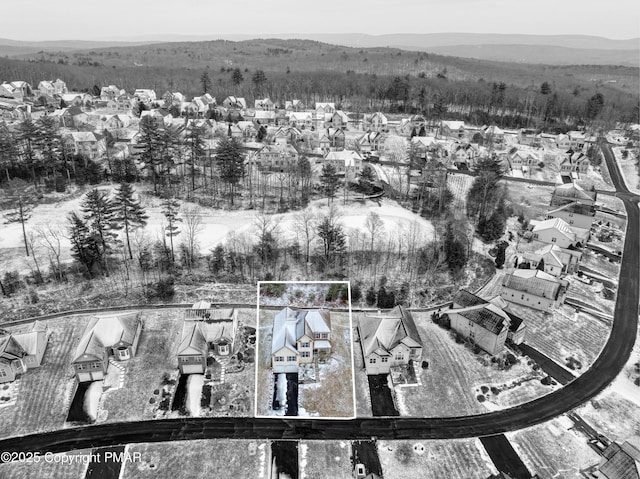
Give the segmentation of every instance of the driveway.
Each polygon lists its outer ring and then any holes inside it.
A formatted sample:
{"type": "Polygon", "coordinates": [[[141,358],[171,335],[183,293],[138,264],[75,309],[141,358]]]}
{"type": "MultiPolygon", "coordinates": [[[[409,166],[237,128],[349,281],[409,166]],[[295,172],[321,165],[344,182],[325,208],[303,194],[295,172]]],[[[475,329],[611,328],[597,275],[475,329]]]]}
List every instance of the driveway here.
{"type": "Polygon", "coordinates": [[[372,408],[372,413],[374,417],[381,416],[399,416],[399,413],[396,408],[393,399],[391,391],[388,386],[388,374],[382,374],[378,375],[367,375],[369,386],[372,408]]]}

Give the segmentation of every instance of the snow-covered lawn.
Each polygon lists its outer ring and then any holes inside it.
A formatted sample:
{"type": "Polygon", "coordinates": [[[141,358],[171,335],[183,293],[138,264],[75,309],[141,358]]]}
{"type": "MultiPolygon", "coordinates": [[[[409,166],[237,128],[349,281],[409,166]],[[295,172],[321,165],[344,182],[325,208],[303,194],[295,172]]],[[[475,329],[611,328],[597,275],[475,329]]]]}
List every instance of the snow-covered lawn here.
{"type": "MultiPolygon", "coordinates": [[[[509,392],[503,400],[498,394],[497,409],[526,402],[551,392],[553,388],[548,386],[532,387],[524,379],[535,378],[530,382],[538,382],[544,373],[534,371],[527,358],[521,358],[519,362],[505,371],[490,361],[490,356],[484,353],[475,354],[465,345],[456,343],[450,332],[434,324],[430,318],[430,313],[414,313],[413,315],[423,342],[423,359],[429,362],[428,369],[416,368],[420,376],[421,385],[408,387],[394,387],[396,402],[401,415],[417,417],[434,417],[461,416],[484,413],[488,409],[478,400],[476,390],[484,386],[488,389],[493,386],[509,392]]],[[[359,394],[365,383],[361,381],[362,385],[358,388],[359,394]]],[[[364,375],[364,371],[357,371],[358,375],[364,375]]],[[[370,408],[366,415],[371,415],[370,408]]]]}
{"type": "Polygon", "coordinates": [[[327,478],[338,479],[352,479],[351,452],[351,447],[349,443],[344,441],[326,441],[302,441],[300,451],[300,479],[323,479],[327,478]]]}
{"type": "Polygon", "coordinates": [[[187,391],[186,406],[191,416],[196,417],[200,416],[202,389],[204,384],[204,375],[200,374],[190,374],[187,383],[187,391]]]}
{"type": "Polygon", "coordinates": [[[45,478],[66,479],[76,479],[85,477],[87,468],[87,464],[73,456],[84,456],[92,453],[92,450],[76,450],[66,453],[56,454],[50,457],[50,460],[30,461],[17,461],[0,464],[0,478],[5,479],[45,478]]]}
{"type": "Polygon", "coordinates": [[[614,155],[622,176],[628,189],[636,194],[640,194],[640,183],[639,162],[638,157],[634,156],[634,154],[630,152],[626,160],[622,158],[622,151],[626,148],[622,147],[615,147],[612,148],[614,155]]]}
{"type": "MultiPolygon", "coordinates": [[[[40,367],[31,369],[21,376],[19,390],[15,404],[0,409],[0,438],[58,429],[64,425],[72,397],[72,389],[75,383],[75,377],[71,368],[72,357],[89,316],[68,316],[47,321],[50,337],[40,367]]],[[[6,330],[11,331],[7,326],[6,330]]]]}
{"type": "Polygon", "coordinates": [[[85,393],[84,400],[84,409],[87,414],[91,420],[95,421],[97,419],[99,402],[103,391],[102,392],[103,381],[102,380],[98,381],[94,381],[90,384],[85,393]]]}
{"type": "Polygon", "coordinates": [[[571,429],[574,423],[564,415],[546,423],[506,434],[512,445],[532,475],[537,474],[541,477],[560,477],[568,479],[580,479],[584,477],[579,471],[599,462],[601,457],[587,445],[587,438],[571,429]]]}
{"type": "MultiPolygon", "coordinates": [[[[318,308],[322,307],[329,308],[349,308],[348,297],[337,301],[327,301],[326,298],[331,286],[331,283],[321,282],[316,283],[310,282],[298,282],[294,283],[278,283],[285,284],[285,292],[280,296],[269,296],[265,294],[261,294],[259,301],[261,306],[287,306],[297,308],[318,308]]],[[[268,287],[269,283],[262,282],[261,285],[261,291],[268,287]]],[[[345,282],[336,286],[349,285],[345,282]]]]}
{"type": "Polygon", "coordinates": [[[461,439],[459,440],[386,441],[378,441],[378,450],[384,477],[410,479],[436,478],[459,479],[483,479],[498,472],[478,439],[461,439]]]}
{"type": "Polygon", "coordinates": [[[186,478],[217,477],[267,479],[268,463],[265,459],[265,452],[268,447],[267,441],[223,439],[224,440],[197,440],[130,444],[128,451],[131,454],[138,452],[142,460],[138,462],[129,462],[123,465],[122,479],[186,478]]]}

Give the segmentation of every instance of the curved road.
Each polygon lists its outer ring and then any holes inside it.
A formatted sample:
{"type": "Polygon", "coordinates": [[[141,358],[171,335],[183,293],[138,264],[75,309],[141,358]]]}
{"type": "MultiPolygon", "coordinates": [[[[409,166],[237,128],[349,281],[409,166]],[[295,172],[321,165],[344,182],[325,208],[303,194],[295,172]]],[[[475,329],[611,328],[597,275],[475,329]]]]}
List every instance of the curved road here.
{"type": "Polygon", "coordinates": [[[637,335],[640,288],[640,216],[638,206],[639,197],[630,193],[623,182],[609,146],[603,144],[603,151],[619,198],[624,202],[628,221],[617,299],[614,315],[615,319],[609,338],[600,355],[586,372],[561,389],[525,404],[505,410],[472,416],[441,418],[359,418],[351,420],[332,420],[269,418],[188,418],[127,423],[103,424],[11,438],[0,441],[0,451],[20,451],[59,452],[103,446],[141,442],[159,442],[179,440],[224,438],[243,439],[368,439],[373,436],[388,439],[443,439],[485,436],[527,427],[547,421],[579,406],[604,390],[617,375],[629,358],[637,335]]]}

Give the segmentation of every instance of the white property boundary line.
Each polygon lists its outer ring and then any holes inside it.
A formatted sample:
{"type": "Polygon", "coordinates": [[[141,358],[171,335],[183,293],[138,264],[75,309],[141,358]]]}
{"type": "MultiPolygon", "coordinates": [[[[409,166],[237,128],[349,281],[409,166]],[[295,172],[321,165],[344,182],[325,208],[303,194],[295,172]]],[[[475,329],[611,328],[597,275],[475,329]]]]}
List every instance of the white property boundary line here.
{"type": "MultiPolygon", "coordinates": [[[[348,293],[348,308],[323,308],[331,311],[342,312],[348,312],[349,319],[348,323],[348,327],[351,361],[351,378],[352,400],[352,415],[340,417],[320,416],[283,416],[289,419],[307,420],[312,419],[352,420],[356,418],[356,409],[355,370],[352,333],[353,327],[351,301],[351,288],[350,281],[258,281],[256,295],[256,339],[255,380],[254,417],[259,418],[273,418],[278,416],[258,414],[258,380],[259,360],[260,328],[260,309],[271,310],[281,310],[289,305],[271,306],[260,306],[260,290],[262,284],[338,284],[347,285],[348,293]]],[[[301,308],[304,309],[314,309],[312,308],[301,308]]]]}

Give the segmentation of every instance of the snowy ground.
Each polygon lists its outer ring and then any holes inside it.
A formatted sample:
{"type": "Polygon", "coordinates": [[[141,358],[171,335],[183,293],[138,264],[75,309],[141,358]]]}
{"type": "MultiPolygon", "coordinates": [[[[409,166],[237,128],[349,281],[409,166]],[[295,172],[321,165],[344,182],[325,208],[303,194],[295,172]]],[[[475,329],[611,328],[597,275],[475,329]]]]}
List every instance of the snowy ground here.
{"type": "Polygon", "coordinates": [[[622,147],[614,147],[612,149],[619,168],[626,185],[630,191],[640,195],[640,176],[638,168],[639,160],[634,154],[630,152],[626,160],[622,158],[622,151],[626,148],[622,147]]]}
{"type": "MultiPolygon", "coordinates": [[[[345,308],[349,306],[347,297],[345,301],[335,301],[329,302],[325,300],[331,284],[330,283],[322,282],[315,283],[311,282],[297,282],[295,283],[286,283],[286,289],[282,296],[277,297],[261,295],[259,299],[260,305],[276,306],[302,308],[317,308],[321,307],[330,308],[345,308]]],[[[261,289],[268,284],[263,281],[261,289]]]]}
{"type": "Polygon", "coordinates": [[[512,445],[529,470],[531,474],[546,478],[580,479],[584,477],[580,471],[599,462],[601,457],[587,445],[586,437],[572,429],[573,422],[564,415],[546,423],[529,428],[506,434],[512,445]]]}
{"type": "Polygon", "coordinates": [[[204,383],[204,375],[200,374],[190,374],[187,383],[187,391],[186,406],[191,416],[196,417],[200,416],[202,390],[204,383]]]}
{"type": "MultiPolygon", "coordinates": [[[[366,216],[373,211],[379,215],[387,231],[410,228],[414,223],[418,225],[424,238],[433,238],[433,226],[429,221],[403,208],[390,199],[383,199],[380,204],[371,202],[351,202],[345,206],[339,197],[334,203],[341,216],[340,222],[348,231],[365,230],[366,216]]],[[[205,253],[226,240],[230,232],[238,235],[254,233],[257,215],[256,210],[228,211],[206,207],[185,201],[181,201],[181,212],[194,207],[199,213],[201,221],[201,229],[196,236],[201,251],[205,253]]],[[[66,233],[67,223],[66,218],[73,211],[80,213],[80,204],[84,195],[56,203],[42,204],[35,207],[31,217],[26,224],[27,233],[34,233],[39,228],[52,227],[66,233]]],[[[15,270],[24,271],[29,269],[28,259],[25,255],[22,231],[19,223],[3,225],[3,233],[0,237],[0,257],[6,270],[15,270]]],[[[151,240],[162,239],[166,220],[162,212],[162,199],[142,194],[140,199],[149,217],[146,227],[137,234],[145,233],[151,240]]],[[[295,217],[299,212],[293,211],[285,213],[272,215],[272,219],[286,240],[295,238],[295,217]]],[[[325,200],[315,200],[308,207],[315,215],[325,215],[328,210],[325,200]]],[[[62,262],[70,261],[70,241],[62,234],[60,241],[62,262]]],[[[103,185],[97,189],[113,193],[115,186],[103,185]]],[[[44,248],[40,248],[41,262],[46,264],[44,248]]],[[[182,241],[184,234],[180,234],[173,240],[178,243],[182,241]]],[[[184,222],[178,226],[184,229],[184,222]]]]}
{"type": "Polygon", "coordinates": [[[99,380],[100,381],[95,381],[90,384],[85,393],[84,402],[84,409],[87,414],[91,419],[95,421],[97,419],[99,402],[103,391],[102,389],[103,381],[99,380]]]}

